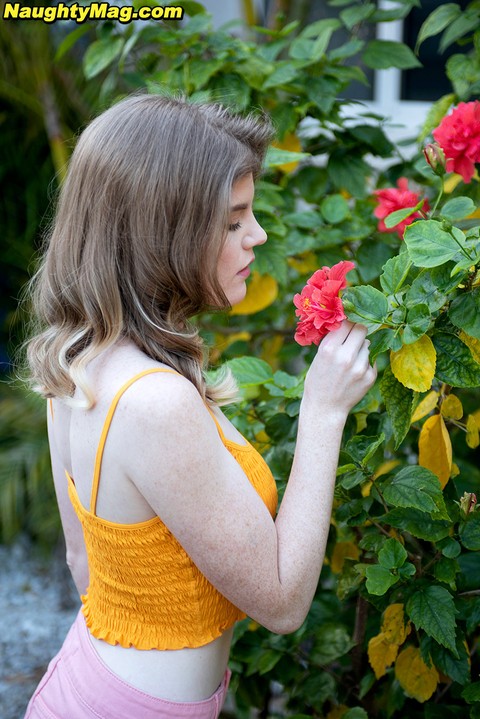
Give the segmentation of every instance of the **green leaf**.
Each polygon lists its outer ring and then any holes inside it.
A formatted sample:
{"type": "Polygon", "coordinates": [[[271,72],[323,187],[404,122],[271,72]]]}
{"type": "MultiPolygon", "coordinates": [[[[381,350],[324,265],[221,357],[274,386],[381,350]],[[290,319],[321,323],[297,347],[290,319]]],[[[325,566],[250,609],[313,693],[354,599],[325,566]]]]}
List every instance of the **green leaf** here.
{"type": "Polygon", "coordinates": [[[328,176],[335,188],[339,190],[346,190],[353,196],[359,198],[367,197],[368,189],[367,177],[371,174],[371,169],[367,163],[362,158],[342,149],[343,150],[333,150],[330,155],[327,166],[328,176]]]}
{"type": "Polygon", "coordinates": [[[394,145],[390,142],[381,128],[372,125],[360,124],[349,128],[349,134],[362,143],[364,143],[372,154],[383,157],[390,157],[395,149],[394,145]]]}
{"type": "Polygon", "coordinates": [[[427,305],[431,313],[443,307],[447,300],[447,295],[439,288],[438,283],[441,278],[439,273],[449,275],[448,267],[440,267],[429,270],[422,271],[414,281],[405,296],[405,304],[408,308],[412,308],[418,305],[427,305]]]}
{"type": "Polygon", "coordinates": [[[382,517],[382,521],[394,527],[408,532],[418,538],[433,542],[443,539],[448,536],[451,530],[451,522],[431,519],[425,512],[409,508],[397,508],[392,510],[382,517]]]}
{"type": "MultiPolygon", "coordinates": [[[[368,240],[362,242],[355,255],[357,270],[361,277],[363,283],[368,283],[375,279],[381,274],[381,270],[392,254],[391,248],[386,244],[373,240],[368,240]]],[[[344,239],[351,239],[346,237],[344,239]]]]}
{"type": "Polygon", "coordinates": [[[293,152],[270,146],[267,152],[265,162],[265,167],[274,167],[288,163],[300,161],[310,156],[310,153],[300,152],[293,152]]]}
{"type": "Polygon", "coordinates": [[[450,260],[458,253],[460,248],[458,243],[451,234],[442,229],[442,224],[434,220],[421,220],[415,222],[408,226],[405,231],[404,240],[412,260],[416,266],[429,268],[438,266],[450,260]]]}
{"type": "Polygon", "coordinates": [[[452,596],[447,589],[433,585],[426,585],[419,589],[407,600],[406,607],[407,614],[418,629],[422,629],[439,643],[448,649],[458,658],[455,637],[455,614],[457,613],[452,596]]]}
{"type": "Polygon", "coordinates": [[[456,574],[461,570],[456,559],[450,559],[442,556],[433,566],[433,573],[435,578],[439,581],[450,585],[452,589],[456,590],[455,581],[456,574]]]}
{"type": "Polygon", "coordinates": [[[443,96],[440,99],[433,103],[429,110],[421,132],[419,136],[418,140],[421,144],[431,132],[438,126],[450,107],[456,100],[455,94],[451,93],[443,96]]]}
{"type": "Polygon", "coordinates": [[[207,83],[210,78],[224,65],[224,60],[220,58],[216,58],[208,60],[204,60],[203,58],[193,58],[188,65],[189,79],[196,89],[200,88],[207,83]]]}
{"type": "Polygon", "coordinates": [[[414,464],[403,468],[396,474],[385,479],[381,483],[383,496],[389,504],[399,507],[410,507],[429,514],[434,513],[437,519],[449,519],[444,501],[440,483],[436,475],[428,469],[414,464]]]}
{"type": "Polygon", "coordinates": [[[93,42],[88,48],[83,60],[84,72],[86,79],[91,79],[97,75],[105,69],[117,59],[120,55],[125,41],[123,38],[118,37],[116,38],[106,38],[93,42]]]}
{"type": "Polygon", "coordinates": [[[404,283],[408,275],[412,262],[408,253],[409,252],[401,252],[401,253],[389,259],[383,267],[383,272],[380,278],[380,283],[383,289],[386,294],[394,294],[400,290],[404,283]]]}
{"type": "Polygon", "coordinates": [[[480,551],[480,514],[478,511],[475,513],[470,515],[465,523],[461,527],[459,533],[460,540],[465,548],[474,551],[480,551]]]}
{"type": "Polygon", "coordinates": [[[340,18],[348,30],[352,30],[353,27],[370,17],[375,11],[376,7],[374,3],[366,3],[366,4],[354,6],[348,8],[340,12],[340,18]]]}
{"type": "Polygon", "coordinates": [[[400,578],[407,578],[416,574],[416,570],[415,566],[411,563],[407,562],[401,566],[398,570],[398,574],[400,578]]]}
{"type": "Polygon", "coordinates": [[[452,44],[457,40],[466,34],[470,34],[473,28],[477,27],[479,18],[478,9],[472,8],[467,10],[453,21],[445,31],[440,41],[439,50],[442,53],[452,44]]]}
{"type": "Polygon", "coordinates": [[[55,63],[59,61],[70,49],[77,41],[82,36],[90,31],[90,28],[88,24],[83,24],[78,27],[74,30],[66,35],[58,47],[54,59],[55,63]]]}
{"type": "Polygon", "coordinates": [[[370,362],[373,363],[379,355],[391,348],[395,335],[392,329],[387,328],[385,329],[381,329],[370,335],[370,341],[371,343],[369,349],[370,362]]]}
{"type": "Polygon", "coordinates": [[[241,387],[247,387],[260,385],[273,379],[273,374],[272,370],[269,364],[263,360],[253,357],[244,357],[231,359],[226,363],[234,375],[237,381],[241,387]]]}
{"type": "Polygon", "coordinates": [[[282,85],[288,84],[298,77],[298,69],[293,64],[286,61],[280,61],[275,64],[275,69],[266,79],[263,85],[263,90],[282,85]]]}
{"type": "Polygon", "coordinates": [[[322,625],[315,631],[315,644],[310,655],[313,662],[326,665],[346,654],[351,650],[354,645],[345,627],[337,624],[327,623],[322,625]]]}
{"type": "Polygon", "coordinates": [[[452,3],[442,3],[440,7],[436,8],[426,19],[423,23],[418,34],[415,52],[418,52],[421,44],[428,38],[436,35],[447,27],[458,17],[461,12],[459,5],[452,3]]]}
{"type": "Polygon", "coordinates": [[[386,409],[391,421],[395,439],[395,449],[397,449],[405,437],[409,429],[416,395],[412,390],[407,388],[396,379],[388,365],[384,371],[380,384],[380,390],[385,403],[386,409]]]}
{"type": "Polygon", "coordinates": [[[373,69],[386,69],[392,67],[403,69],[422,67],[421,63],[415,56],[411,49],[402,43],[388,40],[373,40],[369,42],[365,51],[362,55],[363,62],[369,67],[373,69]]]}
{"type": "Polygon", "coordinates": [[[354,707],[349,709],[342,715],[342,719],[368,719],[368,714],[363,708],[359,707],[354,707]]]}
{"type": "Polygon", "coordinates": [[[440,211],[440,214],[445,218],[452,221],[463,219],[469,216],[478,208],[471,198],[464,196],[458,196],[447,201],[440,211]]]}
{"type": "Polygon", "coordinates": [[[459,543],[454,539],[449,537],[441,546],[442,555],[446,557],[451,559],[455,558],[459,556],[461,552],[461,547],[459,543]]]}
{"type": "Polygon", "coordinates": [[[300,33],[300,37],[306,38],[310,38],[314,37],[318,40],[322,38],[326,35],[330,36],[331,32],[341,27],[341,24],[339,20],[334,18],[328,18],[319,20],[318,20],[306,26],[300,33]]]}
{"type": "Polygon", "coordinates": [[[265,430],[269,437],[270,437],[276,442],[281,442],[287,439],[294,438],[293,434],[296,426],[295,421],[284,412],[279,412],[268,419],[265,425],[265,430]]]}
{"type": "Polygon", "coordinates": [[[453,300],[450,305],[448,314],[450,319],[455,326],[463,330],[469,335],[480,340],[480,289],[477,289],[460,295],[453,300]]]}
{"type": "Polygon", "coordinates": [[[474,360],[468,347],[456,336],[450,333],[438,332],[431,337],[436,350],[437,356],[435,375],[439,380],[455,387],[476,387],[480,386],[480,365],[474,360]]]}
{"type": "Polygon", "coordinates": [[[347,202],[343,196],[339,194],[336,194],[325,197],[320,206],[320,210],[326,222],[333,224],[337,224],[343,221],[349,215],[349,207],[347,202]]]}
{"type": "Polygon", "coordinates": [[[422,645],[427,651],[437,669],[454,681],[464,686],[470,679],[470,667],[469,656],[465,646],[464,641],[459,632],[456,638],[456,647],[458,658],[454,657],[449,650],[433,641],[430,637],[426,637],[422,645]]]}
{"type": "Polygon", "coordinates": [[[398,577],[393,575],[388,569],[380,565],[369,565],[366,570],[366,587],[369,594],[380,596],[384,595],[388,590],[392,586],[399,581],[398,577]]]}
{"type": "Polygon", "coordinates": [[[304,61],[308,60],[310,65],[316,62],[325,55],[331,37],[334,31],[340,27],[340,23],[337,19],[329,18],[311,24],[292,42],[289,53],[292,58],[304,61]]]}
{"type": "Polygon", "coordinates": [[[339,47],[332,49],[328,54],[328,59],[333,62],[346,59],[355,55],[363,49],[365,45],[364,41],[357,38],[353,38],[339,47]]]}
{"type": "Polygon", "coordinates": [[[386,541],[378,555],[378,559],[381,566],[389,570],[392,569],[396,569],[402,567],[408,555],[407,552],[399,541],[393,538],[386,541]]]}
{"type": "Polygon", "coordinates": [[[417,304],[407,311],[406,326],[405,326],[402,339],[404,344],[411,344],[416,341],[427,332],[431,323],[431,314],[427,304],[417,304]]]}
{"type": "Polygon", "coordinates": [[[343,294],[342,299],[346,314],[351,321],[360,323],[364,325],[370,330],[378,328],[379,325],[383,324],[388,312],[388,303],[386,298],[380,291],[373,287],[368,285],[349,288],[343,294]]]}
{"type": "Polygon", "coordinates": [[[423,204],[423,198],[416,206],[412,207],[403,208],[395,211],[386,216],[384,221],[387,228],[390,229],[401,223],[405,219],[413,214],[418,211],[423,204]]]}
{"type": "Polygon", "coordinates": [[[385,440],[385,436],[382,432],[378,437],[374,437],[361,435],[356,435],[347,442],[345,450],[354,460],[363,467],[366,467],[369,461],[385,440]]]}
{"type": "Polygon", "coordinates": [[[476,682],[469,685],[462,691],[462,696],[468,704],[469,703],[480,702],[480,682],[476,682]]]}

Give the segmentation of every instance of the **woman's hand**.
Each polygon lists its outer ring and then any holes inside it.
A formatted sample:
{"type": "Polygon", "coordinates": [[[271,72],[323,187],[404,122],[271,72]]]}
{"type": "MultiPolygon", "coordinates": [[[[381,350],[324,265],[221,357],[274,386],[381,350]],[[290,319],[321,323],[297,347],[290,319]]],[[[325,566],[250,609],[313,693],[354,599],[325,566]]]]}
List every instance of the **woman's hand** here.
{"type": "Polygon", "coordinates": [[[322,341],[306,376],[303,402],[313,409],[343,417],[358,403],[374,383],[377,375],[376,366],[370,366],[368,349],[370,342],[366,337],[367,330],[364,326],[344,320],[340,328],[329,333],[322,341]]]}

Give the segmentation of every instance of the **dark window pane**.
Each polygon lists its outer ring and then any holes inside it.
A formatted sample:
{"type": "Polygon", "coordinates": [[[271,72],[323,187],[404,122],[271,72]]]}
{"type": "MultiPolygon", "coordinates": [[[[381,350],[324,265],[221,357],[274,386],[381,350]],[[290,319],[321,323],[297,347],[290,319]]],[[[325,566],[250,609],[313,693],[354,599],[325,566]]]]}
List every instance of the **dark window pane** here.
{"type": "MultiPolygon", "coordinates": [[[[422,63],[422,68],[403,71],[402,76],[401,99],[417,101],[433,101],[453,90],[445,72],[445,65],[448,58],[453,54],[467,52],[470,46],[452,44],[444,53],[440,54],[438,49],[441,35],[427,39],[421,46],[419,58],[422,63]]],[[[413,9],[404,22],[403,41],[413,49],[421,26],[425,19],[441,4],[436,0],[422,0],[422,7],[413,9]]],[[[464,10],[468,4],[469,0],[457,0],[457,4],[464,10]]]]}

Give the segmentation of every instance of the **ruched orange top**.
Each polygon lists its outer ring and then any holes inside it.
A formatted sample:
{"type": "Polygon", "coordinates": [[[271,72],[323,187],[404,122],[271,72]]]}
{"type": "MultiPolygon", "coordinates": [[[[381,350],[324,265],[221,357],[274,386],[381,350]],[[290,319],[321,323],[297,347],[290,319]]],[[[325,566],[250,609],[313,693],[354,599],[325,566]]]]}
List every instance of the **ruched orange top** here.
{"type": "MultiPolygon", "coordinates": [[[[213,640],[245,615],[222,595],[202,574],[159,517],[135,524],[118,524],[96,516],[96,505],[104,446],[115,409],[123,393],[138,379],[153,372],[175,372],[167,369],[155,368],[137,374],[121,387],[110,406],[97,450],[89,510],[83,507],[76,492],[74,481],[67,472],[69,495],[83,528],[89,567],[89,584],[86,595],[82,596],[82,610],[92,635],[109,643],[140,649],[174,649],[199,647],[213,640]]],[[[274,517],[277,505],[277,492],[274,479],[265,461],[251,444],[238,444],[227,439],[214,415],[210,410],[223,443],[239,464],[274,517]]]]}

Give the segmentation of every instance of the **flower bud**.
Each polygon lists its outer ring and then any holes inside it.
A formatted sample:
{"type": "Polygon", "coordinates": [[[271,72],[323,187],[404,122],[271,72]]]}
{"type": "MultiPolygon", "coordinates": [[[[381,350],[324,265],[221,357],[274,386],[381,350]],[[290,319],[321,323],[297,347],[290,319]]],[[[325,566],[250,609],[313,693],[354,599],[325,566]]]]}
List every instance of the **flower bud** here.
{"type": "Polygon", "coordinates": [[[460,507],[465,514],[472,513],[475,509],[476,504],[477,500],[476,495],[473,493],[464,492],[463,496],[460,499],[460,507]]]}
{"type": "Polygon", "coordinates": [[[442,177],[446,172],[446,160],[444,150],[436,143],[428,143],[423,150],[424,155],[427,162],[430,166],[435,174],[442,177]]]}

